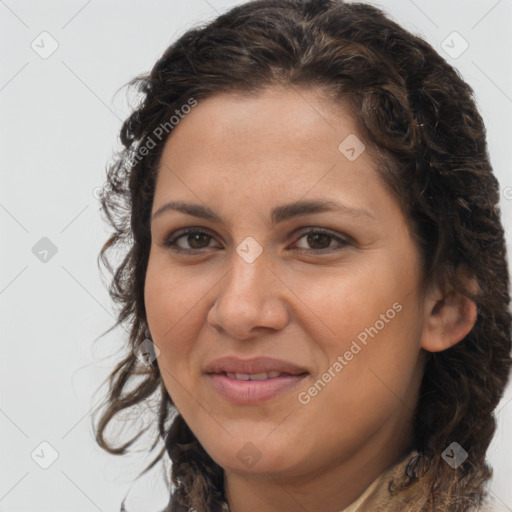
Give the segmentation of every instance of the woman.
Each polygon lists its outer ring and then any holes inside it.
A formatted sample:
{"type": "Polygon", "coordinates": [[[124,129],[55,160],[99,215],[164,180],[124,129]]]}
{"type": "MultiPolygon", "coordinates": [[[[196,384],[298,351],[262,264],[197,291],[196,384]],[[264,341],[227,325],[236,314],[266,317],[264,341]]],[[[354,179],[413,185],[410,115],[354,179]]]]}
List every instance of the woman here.
{"type": "Polygon", "coordinates": [[[258,0],[240,5],[201,28],[192,29],[168,48],[149,75],[134,80],[144,99],[120,130],[124,150],[109,169],[101,206],[114,231],[99,255],[108,267],[107,253],[123,243],[129,250],[114,275],[110,293],[122,307],[117,322],[130,325],[129,352],[112,373],[109,400],[97,426],[98,444],[112,453],[123,454],[136,438],[117,448],[105,439],[105,428],[118,413],[156,396],[159,403],[158,430],[165,445],[150,467],[167,452],[172,462],[173,491],[167,511],[428,511],[491,510],[486,488],[492,473],[484,458],[495,429],[494,412],[509,378],[511,360],[509,280],[497,182],[488,159],[484,127],[468,85],[425,41],[405,31],[373,6],[332,1],[258,0]]]}

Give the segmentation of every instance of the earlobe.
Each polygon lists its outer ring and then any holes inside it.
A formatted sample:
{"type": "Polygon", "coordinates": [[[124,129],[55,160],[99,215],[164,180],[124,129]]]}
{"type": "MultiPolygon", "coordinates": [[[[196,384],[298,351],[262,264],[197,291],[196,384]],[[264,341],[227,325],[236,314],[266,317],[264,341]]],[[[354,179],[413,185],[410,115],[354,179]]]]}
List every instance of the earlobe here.
{"type": "MultiPolygon", "coordinates": [[[[425,318],[421,348],[431,352],[437,352],[445,350],[453,346],[465,338],[475,325],[478,313],[476,303],[453,289],[444,296],[441,293],[440,288],[436,287],[431,292],[429,297],[425,302],[425,318]]],[[[465,286],[471,293],[476,294],[478,290],[478,283],[474,277],[465,277],[465,286]]]]}

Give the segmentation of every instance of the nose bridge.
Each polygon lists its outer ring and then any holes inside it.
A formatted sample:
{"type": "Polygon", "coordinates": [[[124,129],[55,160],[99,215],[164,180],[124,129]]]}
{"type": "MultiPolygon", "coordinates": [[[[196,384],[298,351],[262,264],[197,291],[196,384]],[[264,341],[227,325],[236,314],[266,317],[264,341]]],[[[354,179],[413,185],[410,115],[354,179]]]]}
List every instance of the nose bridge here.
{"type": "Polygon", "coordinates": [[[274,329],[281,329],[287,323],[287,310],[276,286],[276,278],[268,266],[268,255],[260,244],[252,237],[246,237],[236,248],[229,261],[229,271],[221,281],[215,301],[208,315],[208,320],[210,324],[221,328],[229,334],[238,338],[248,337],[253,327],[266,327],[274,329]]]}
{"type": "Polygon", "coordinates": [[[241,298],[247,296],[246,299],[261,300],[260,293],[264,292],[265,288],[264,284],[268,282],[268,278],[271,273],[267,267],[268,261],[268,251],[264,251],[262,246],[252,237],[248,236],[237,246],[229,262],[229,272],[225,286],[222,291],[224,295],[230,294],[236,301],[237,296],[241,298]]]}

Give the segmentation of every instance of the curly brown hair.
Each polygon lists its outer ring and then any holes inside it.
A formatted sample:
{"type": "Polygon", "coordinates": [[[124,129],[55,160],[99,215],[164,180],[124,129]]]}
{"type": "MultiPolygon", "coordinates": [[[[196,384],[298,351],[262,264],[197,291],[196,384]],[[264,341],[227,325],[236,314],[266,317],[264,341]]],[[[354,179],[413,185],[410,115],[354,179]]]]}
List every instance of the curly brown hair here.
{"type": "Polygon", "coordinates": [[[168,453],[172,464],[172,511],[220,511],[225,502],[223,469],[208,455],[175,407],[164,386],[157,363],[143,365],[134,352],[148,334],[143,291],[151,241],[149,222],[160,156],[171,129],[162,137],[155,137],[156,129],[167,122],[171,115],[193,97],[198,101],[225,91],[257,94],[269,85],[316,86],[330,93],[332,100],[349,105],[359,125],[360,133],[376,156],[378,168],[414,228],[414,234],[423,256],[425,284],[436,282],[446,290],[453,288],[477,304],[478,316],[474,329],[460,342],[443,352],[429,353],[415,415],[414,440],[419,456],[413,459],[403,480],[393,482],[390,491],[398,494],[420,480],[428,482],[428,492],[409,505],[412,511],[463,511],[482,502],[492,471],[484,458],[497,424],[493,413],[506,387],[511,367],[511,323],[509,281],[504,234],[499,211],[499,186],[489,162],[484,124],[478,112],[471,87],[427,42],[403,29],[375,7],[359,3],[344,4],[341,0],[253,0],[234,8],[201,27],[191,29],[169,46],[150,72],[129,82],[143,97],[121,128],[120,137],[123,147],[107,170],[107,179],[101,195],[101,211],[114,230],[98,257],[113,276],[109,288],[110,297],[121,306],[115,325],[129,325],[127,353],[110,375],[108,396],[96,428],[98,445],[113,454],[124,454],[142,432],[116,448],[104,438],[106,427],[118,413],[156,396],[159,404],[158,433],[151,451],[163,440],[164,446],[146,471],[168,453]],[[454,470],[441,459],[442,451],[455,439],[469,454],[467,461],[454,470]],[[466,267],[476,278],[480,287],[476,296],[466,289],[458,271],[466,267]],[[123,249],[124,259],[114,270],[107,255],[118,247],[123,249]]]}

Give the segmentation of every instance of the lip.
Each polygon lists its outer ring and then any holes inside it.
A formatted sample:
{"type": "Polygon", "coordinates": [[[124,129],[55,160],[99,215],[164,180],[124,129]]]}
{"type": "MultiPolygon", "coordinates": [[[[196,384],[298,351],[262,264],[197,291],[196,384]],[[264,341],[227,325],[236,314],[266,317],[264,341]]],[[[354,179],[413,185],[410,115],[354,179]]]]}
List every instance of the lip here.
{"type": "Polygon", "coordinates": [[[222,396],[235,405],[250,405],[259,403],[270,400],[279,396],[292,389],[309,374],[292,375],[286,374],[274,378],[261,380],[237,380],[229,377],[225,374],[216,373],[212,373],[207,376],[213,388],[222,396]]]}
{"type": "Polygon", "coordinates": [[[294,376],[304,373],[309,373],[306,368],[285,360],[267,357],[257,357],[249,359],[243,359],[233,356],[229,356],[214,360],[205,367],[205,373],[210,374],[235,373],[246,373],[250,374],[257,373],[267,373],[273,371],[277,371],[294,376]]]}
{"type": "Polygon", "coordinates": [[[243,359],[233,356],[228,356],[213,361],[206,366],[205,372],[213,388],[223,397],[232,403],[238,405],[248,405],[255,404],[270,400],[289,391],[298,385],[309,373],[306,368],[286,360],[267,357],[257,357],[249,359],[243,359]],[[282,374],[276,377],[260,380],[239,380],[229,377],[226,373],[243,373],[247,374],[277,372],[282,374]]]}

